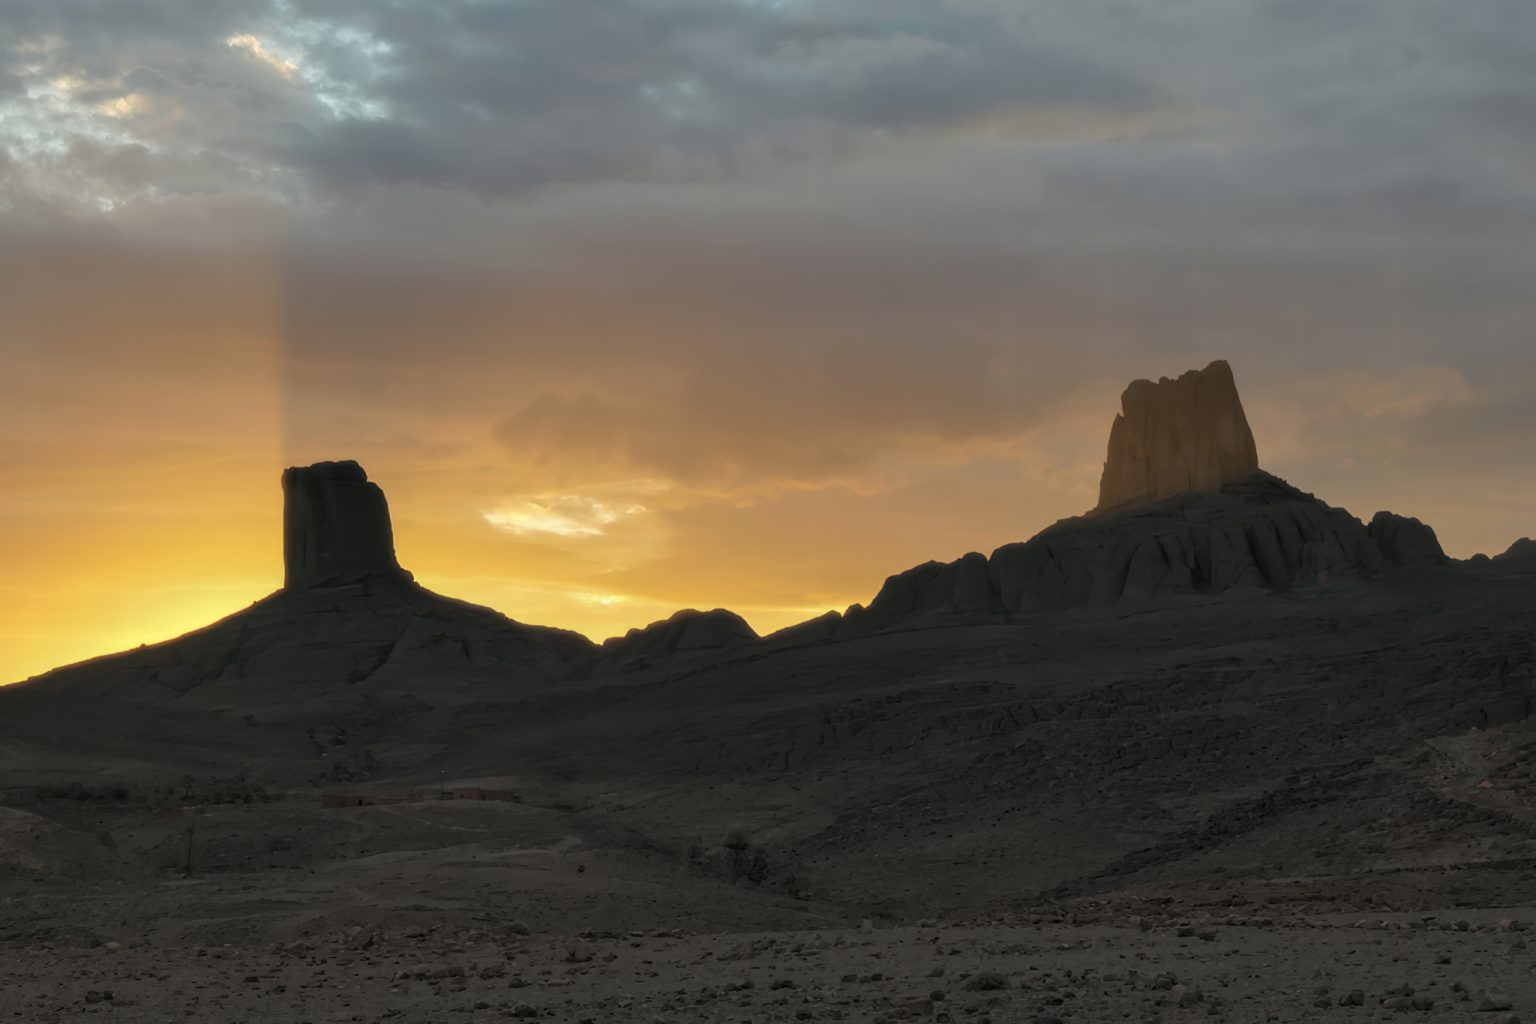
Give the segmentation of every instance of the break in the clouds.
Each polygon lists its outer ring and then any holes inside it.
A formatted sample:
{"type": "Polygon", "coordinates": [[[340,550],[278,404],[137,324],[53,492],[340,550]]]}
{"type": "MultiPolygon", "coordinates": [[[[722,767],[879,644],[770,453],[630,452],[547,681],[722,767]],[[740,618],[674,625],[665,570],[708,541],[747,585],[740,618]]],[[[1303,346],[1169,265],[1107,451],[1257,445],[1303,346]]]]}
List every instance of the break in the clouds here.
{"type": "Polygon", "coordinates": [[[728,0],[533,0],[505,3],[457,0],[431,4],[266,2],[193,4],[168,0],[17,2],[0,31],[4,52],[9,148],[44,196],[62,198],[45,180],[62,174],[82,197],[110,204],[135,196],[249,190],[318,199],[372,185],[420,185],[500,198],[585,181],[724,179],[762,165],[844,151],[864,139],[916,132],[999,129],[1043,115],[1133,114],[1153,110],[1161,100],[1155,88],[1084,53],[1063,51],[983,9],[930,3],[758,3],[728,0]]]}
{"type": "MultiPolygon", "coordinates": [[[[1123,382],[1227,358],[1235,365],[1268,467],[1364,515],[1384,506],[1432,520],[1459,555],[1534,532],[1529,410],[1536,409],[1536,4],[1502,0],[1452,7],[1436,0],[1039,0],[195,0],[0,0],[0,518],[0,558],[36,593],[69,564],[85,578],[153,572],[161,594],[197,575],[260,579],[266,496],[276,462],[356,456],[390,489],[406,561],[426,579],[533,619],[616,632],[682,604],[738,606],[762,626],[869,596],[885,573],[1017,539],[1091,504],[1109,416],[1123,382]],[[238,522],[249,543],[171,525],[168,507],[200,522],[238,522]]],[[[29,635],[0,606],[0,642],[29,635]]]]}

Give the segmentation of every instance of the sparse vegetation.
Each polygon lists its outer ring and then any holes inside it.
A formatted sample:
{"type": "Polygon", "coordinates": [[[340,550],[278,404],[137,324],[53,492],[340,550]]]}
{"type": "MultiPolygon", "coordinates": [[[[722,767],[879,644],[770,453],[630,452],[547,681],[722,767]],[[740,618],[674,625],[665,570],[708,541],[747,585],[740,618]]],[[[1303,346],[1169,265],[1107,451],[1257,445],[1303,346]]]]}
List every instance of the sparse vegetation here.
{"type": "Polygon", "coordinates": [[[91,784],[78,781],[37,787],[34,796],[39,801],[71,801],[80,803],[113,805],[144,804],[159,806],[194,804],[236,804],[267,803],[281,799],[281,795],[270,792],[263,786],[251,782],[242,775],[232,778],[215,777],[204,779],[185,774],[177,784],[156,785],[136,785],[121,781],[91,784]]]}
{"type": "Polygon", "coordinates": [[[36,791],[38,800],[71,800],[79,802],[104,803],[126,803],[133,794],[129,786],[120,782],[89,785],[77,781],[61,785],[39,787],[36,791]]]}
{"type": "Polygon", "coordinates": [[[200,780],[187,776],[175,796],[183,803],[209,805],[267,803],[281,799],[280,794],[272,793],[259,784],[253,783],[243,777],[231,779],[215,778],[200,780]]]}

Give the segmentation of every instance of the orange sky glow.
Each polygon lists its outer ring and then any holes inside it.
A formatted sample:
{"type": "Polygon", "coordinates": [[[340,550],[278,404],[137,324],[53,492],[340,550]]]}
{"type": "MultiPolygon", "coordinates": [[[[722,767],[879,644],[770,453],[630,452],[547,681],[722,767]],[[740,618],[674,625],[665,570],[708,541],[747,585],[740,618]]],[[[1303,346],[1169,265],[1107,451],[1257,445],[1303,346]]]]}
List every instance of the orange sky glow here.
{"type": "Polygon", "coordinates": [[[430,588],[601,640],[689,607],[731,607],[764,632],[872,597],[886,576],[924,561],[995,549],[1094,505],[1108,430],[1126,382],[1231,361],[1266,468],[1364,518],[1383,508],[1430,521],[1453,556],[1498,551],[1536,530],[1536,245],[1529,53],[1536,6],[1468,10],[1402,3],[1241,5],[817,0],[801,3],[631,3],[401,4],[90,4],[20,0],[0,23],[0,683],[195,628],[264,596],[280,585],[281,469],[326,459],[358,459],[391,499],[400,562],[430,588]]]}

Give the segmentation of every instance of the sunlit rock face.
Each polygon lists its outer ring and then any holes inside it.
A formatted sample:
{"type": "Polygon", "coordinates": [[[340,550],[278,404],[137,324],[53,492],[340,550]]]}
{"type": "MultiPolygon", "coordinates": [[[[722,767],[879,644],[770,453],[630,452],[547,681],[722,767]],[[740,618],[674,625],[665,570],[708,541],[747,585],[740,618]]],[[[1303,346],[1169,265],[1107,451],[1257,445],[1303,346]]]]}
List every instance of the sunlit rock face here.
{"type": "Polygon", "coordinates": [[[1191,492],[1212,492],[1249,478],[1259,471],[1256,444],[1241,403],[1231,368],[1225,361],[1216,361],[1201,371],[1190,371],[1175,379],[1132,381],[1121,397],[1122,410],[1112,426],[1097,511],[1105,511],[1191,492]]]}
{"type": "Polygon", "coordinates": [[[396,560],[390,514],[384,493],[355,461],[321,463],[285,470],[282,480],[285,499],[284,530],[285,588],[298,589],[340,585],[374,576],[408,579],[396,560]]]}

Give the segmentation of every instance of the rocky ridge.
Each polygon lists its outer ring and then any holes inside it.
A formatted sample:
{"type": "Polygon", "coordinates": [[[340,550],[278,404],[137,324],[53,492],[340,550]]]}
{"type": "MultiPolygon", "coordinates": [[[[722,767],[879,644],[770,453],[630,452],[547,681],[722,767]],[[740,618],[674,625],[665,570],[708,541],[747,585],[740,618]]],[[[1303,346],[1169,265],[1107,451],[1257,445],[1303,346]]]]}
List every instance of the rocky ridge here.
{"type": "Polygon", "coordinates": [[[1444,551],[1433,528],[1416,518],[1402,516],[1386,511],[1377,513],[1369,525],[1368,532],[1386,560],[1400,566],[1421,565],[1446,565],[1451,561],[1444,551]]]}
{"type": "Polygon", "coordinates": [[[1111,517],[1086,516],[1062,521],[1028,541],[999,548],[989,557],[973,552],[950,564],[931,562],[889,578],[869,606],[850,608],[835,636],[854,635],[888,628],[912,616],[940,614],[953,616],[1045,613],[1083,606],[1109,606],[1125,600],[1185,595],[1217,595],[1236,590],[1289,592],[1374,576],[1387,562],[1366,526],[1342,509],[1333,508],[1271,475],[1260,473],[1215,493],[1188,493],[1131,508],[1111,517]]]}
{"type": "Polygon", "coordinates": [[[603,644],[604,652],[613,655],[626,662],[700,650],[720,650],[753,642],[759,639],[758,635],[742,617],[726,609],[706,611],[687,609],[675,613],[669,618],[642,628],[632,629],[623,637],[610,639],[603,644]]]}
{"type": "MultiPolygon", "coordinates": [[[[428,672],[435,692],[470,699],[508,681],[578,678],[600,668],[638,668],[690,652],[724,652],[763,640],[774,645],[838,641],[935,622],[996,621],[1129,601],[1214,596],[1240,591],[1299,594],[1410,569],[1455,567],[1428,524],[1383,511],[1369,525],[1258,468],[1256,447],[1228,364],[1219,361],[1171,380],[1133,382],[1125,391],[1110,436],[1099,507],[986,555],[974,551],[951,563],[929,562],[888,578],[873,600],[760,638],[740,616],[727,610],[686,611],[598,646],[574,633],[524,625],[497,613],[436,595],[415,584],[397,560],[385,494],[356,462],[324,462],[283,473],[285,587],[248,610],[178,640],[56,671],[42,678],[43,685],[132,695],[130,700],[233,701],[230,688],[262,687],[268,701],[292,709],[366,682],[369,696],[394,691],[414,697],[412,680],[428,672]]],[[[1531,558],[1519,544],[1504,555],[1472,566],[1492,576],[1520,573],[1531,558]]]]}

